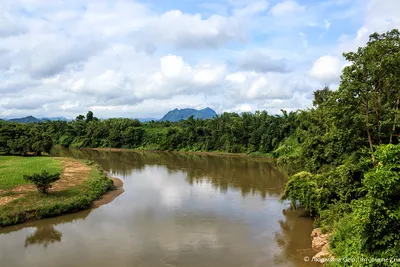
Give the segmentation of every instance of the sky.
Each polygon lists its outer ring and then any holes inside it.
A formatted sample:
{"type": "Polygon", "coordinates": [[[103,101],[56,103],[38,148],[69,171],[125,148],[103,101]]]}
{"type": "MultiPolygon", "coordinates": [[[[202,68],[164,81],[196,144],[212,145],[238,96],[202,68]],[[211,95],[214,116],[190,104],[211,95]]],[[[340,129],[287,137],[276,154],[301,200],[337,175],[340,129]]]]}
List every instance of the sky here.
{"type": "Polygon", "coordinates": [[[0,0],[0,118],[12,118],[32,115],[38,117],[52,117],[61,116],[73,118],[90,110],[98,117],[160,118],[169,110],[177,108],[199,108],[211,107],[219,113],[265,110],[272,114],[280,114],[280,109],[295,110],[310,107],[314,91],[329,86],[334,89],[338,87],[342,68],[346,65],[341,53],[352,51],[365,44],[370,34],[400,28],[400,0],[176,0],[172,1],[148,0],[0,0]]]}

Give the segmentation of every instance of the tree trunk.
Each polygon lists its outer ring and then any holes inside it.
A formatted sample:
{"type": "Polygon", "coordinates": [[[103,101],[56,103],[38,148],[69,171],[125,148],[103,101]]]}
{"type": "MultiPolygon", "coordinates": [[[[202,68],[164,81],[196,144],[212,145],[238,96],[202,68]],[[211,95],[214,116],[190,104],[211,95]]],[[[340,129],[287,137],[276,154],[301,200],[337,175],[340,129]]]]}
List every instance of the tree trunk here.
{"type": "Polygon", "coordinates": [[[382,144],[381,131],[380,113],[380,104],[381,98],[380,100],[380,96],[378,93],[377,100],[375,108],[375,111],[377,123],[378,139],[379,145],[381,145],[382,144]]]}
{"type": "Polygon", "coordinates": [[[378,124],[378,137],[379,145],[383,144],[382,143],[381,133],[381,129],[380,116],[378,113],[377,117],[378,121],[377,126],[378,124]]]}
{"type": "Polygon", "coordinates": [[[366,108],[366,129],[368,137],[368,140],[371,152],[371,158],[373,163],[375,163],[374,149],[373,146],[371,135],[369,129],[369,114],[368,101],[367,99],[366,108]]]}
{"type": "Polygon", "coordinates": [[[395,132],[396,128],[397,118],[399,110],[400,98],[400,97],[398,97],[396,103],[395,111],[395,115],[393,124],[392,131],[390,135],[390,139],[389,143],[392,144],[393,140],[393,133],[395,132]]]}

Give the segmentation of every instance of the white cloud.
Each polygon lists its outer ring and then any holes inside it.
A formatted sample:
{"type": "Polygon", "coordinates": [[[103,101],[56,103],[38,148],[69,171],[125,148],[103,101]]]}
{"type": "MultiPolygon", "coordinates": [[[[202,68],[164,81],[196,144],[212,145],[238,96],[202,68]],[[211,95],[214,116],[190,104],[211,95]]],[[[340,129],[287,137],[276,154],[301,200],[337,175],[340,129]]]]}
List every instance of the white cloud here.
{"type": "Polygon", "coordinates": [[[191,15],[189,14],[185,14],[178,10],[175,10],[164,13],[159,17],[153,18],[151,22],[144,28],[142,35],[148,42],[153,42],[160,39],[164,42],[171,44],[179,48],[195,48],[216,47],[227,44],[231,41],[244,41],[246,37],[245,32],[236,18],[223,17],[218,15],[214,15],[206,19],[202,18],[200,14],[191,15]]]}
{"type": "Polygon", "coordinates": [[[170,55],[161,58],[161,72],[164,76],[169,77],[174,77],[178,76],[183,72],[184,66],[184,62],[182,58],[177,56],[170,55]]]}
{"type": "Polygon", "coordinates": [[[261,74],[263,73],[249,72],[238,72],[226,76],[226,80],[229,82],[227,86],[226,95],[229,99],[234,99],[235,103],[239,103],[246,104],[240,101],[263,101],[275,99],[288,99],[292,97],[295,91],[306,91],[309,87],[301,78],[291,74],[271,73],[261,74]]]}
{"type": "Polygon", "coordinates": [[[312,67],[310,71],[309,70],[309,75],[317,79],[323,83],[327,85],[334,83],[337,83],[340,77],[344,64],[338,57],[332,56],[326,55],[328,56],[323,56],[318,59],[314,62],[312,67]]]}
{"type": "Polygon", "coordinates": [[[341,37],[341,42],[338,48],[338,52],[344,52],[355,51],[359,47],[365,45],[368,40],[370,34],[374,32],[382,33],[396,28],[399,29],[400,27],[400,1],[394,0],[370,0],[367,4],[365,9],[364,20],[363,26],[357,31],[354,38],[345,35],[341,37]]]}
{"type": "Polygon", "coordinates": [[[73,117],[92,108],[102,117],[118,116],[160,117],[169,110],[183,107],[203,108],[208,105],[220,112],[266,109],[270,112],[279,112],[280,108],[294,109],[302,107],[311,102],[308,96],[323,83],[337,83],[343,64],[339,56],[342,51],[348,51],[364,44],[372,31],[383,31],[400,26],[400,2],[393,0],[378,1],[374,0],[364,1],[329,1],[322,3],[305,5],[302,1],[280,1],[270,9],[266,0],[236,0],[193,6],[189,9],[179,0],[165,8],[164,2],[123,0],[111,2],[106,0],[91,1],[2,0],[0,19],[0,115],[11,117],[31,115],[42,117],[50,115],[73,117]],[[332,41],[340,26],[346,29],[347,37],[343,36],[338,44],[332,41]],[[352,15],[338,16],[350,8],[352,15]],[[330,8],[337,11],[337,15],[329,13],[330,8]],[[349,18],[361,18],[354,23],[349,18]],[[331,24],[335,25],[335,31],[331,30],[331,24]],[[322,36],[317,41],[315,36],[322,36]]]}
{"type": "Polygon", "coordinates": [[[299,4],[295,1],[291,0],[286,0],[284,1],[279,3],[274,6],[270,11],[271,14],[275,16],[284,16],[289,15],[291,14],[305,11],[305,7],[299,4]]]}

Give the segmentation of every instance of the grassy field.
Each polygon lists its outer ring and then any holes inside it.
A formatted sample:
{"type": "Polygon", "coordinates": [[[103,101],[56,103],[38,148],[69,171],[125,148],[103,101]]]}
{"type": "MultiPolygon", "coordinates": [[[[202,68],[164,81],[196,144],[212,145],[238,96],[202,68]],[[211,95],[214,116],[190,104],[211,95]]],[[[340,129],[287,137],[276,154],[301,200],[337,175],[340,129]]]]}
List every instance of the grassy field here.
{"type": "Polygon", "coordinates": [[[54,158],[50,157],[28,157],[6,156],[0,156],[0,189],[10,189],[20,185],[26,184],[23,178],[24,175],[30,175],[34,173],[39,173],[43,170],[46,170],[52,174],[54,174],[62,171],[62,166],[61,162],[54,158]]]}
{"type": "Polygon", "coordinates": [[[0,196],[0,227],[12,225],[38,219],[46,218],[79,211],[90,208],[93,201],[99,199],[104,193],[113,188],[113,181],[107,177],[100,166],[91,162],[79,161],[74,159],[62,158],[38,157],[0,157],[0,175],[1,179],[0,196]],[[27,185],[23,179],[23,174],[28,174],[42,171],[43,169],[53,173],[62,172],[61,179],[55,183],[48,194],[41,194],[31,185],[27,185]]]}

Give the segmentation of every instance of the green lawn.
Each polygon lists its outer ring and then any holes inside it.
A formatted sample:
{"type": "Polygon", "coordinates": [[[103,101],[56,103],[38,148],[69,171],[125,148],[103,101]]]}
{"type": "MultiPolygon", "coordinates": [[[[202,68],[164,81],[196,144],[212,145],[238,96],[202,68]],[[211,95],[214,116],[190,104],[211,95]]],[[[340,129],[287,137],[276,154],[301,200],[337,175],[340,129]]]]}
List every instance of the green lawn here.
{"type": "Polygon", "coordinates": [[[0,156],[0,189],[10,189],[22,184],[28,184],[24,181],[23,177],[25,174],[30,175],[36,173],[40,173],[41,171],[46,170],[52,174],[59,173],[62,169],[62,165],[60,161],[54,158],[50,157],[29,157],[7,156],[0,156]]]}
{"type": "MultiPolygon", "coordinates": [[[[93,162],[81,161],[81,164],[89,166],[89,172],[85,174],[87,179],[80,183],[61,190],[52,191],[48,194],[41,194],[35,190],[33,191],[23,191],[13,192],[12,188],[20,184],[24,184],[23,175],[40,172],[45,169],[52,173],[61,172],[62,164],[60,160],[49,157],[12,157],[0,156],[0,199],[15,198],[5,204],[0,204],[0,227],[8,226],[33,220],[47,218],[91,208],[92,201],[99,199],[104,193],[113,188],[113,181],[106,176],[102,168],[93,162]]],[[[83,174],[76,171],[75,176],[79,176],[83,174]]],[[[69,160],[77,161],[72,159],[69,160]]]]}

